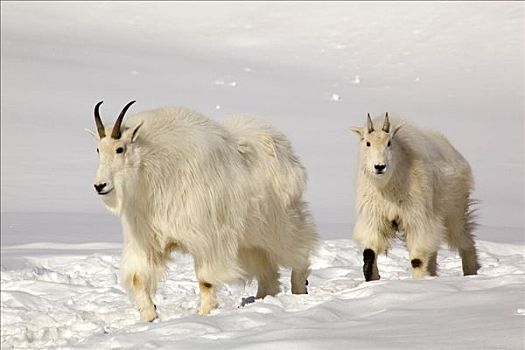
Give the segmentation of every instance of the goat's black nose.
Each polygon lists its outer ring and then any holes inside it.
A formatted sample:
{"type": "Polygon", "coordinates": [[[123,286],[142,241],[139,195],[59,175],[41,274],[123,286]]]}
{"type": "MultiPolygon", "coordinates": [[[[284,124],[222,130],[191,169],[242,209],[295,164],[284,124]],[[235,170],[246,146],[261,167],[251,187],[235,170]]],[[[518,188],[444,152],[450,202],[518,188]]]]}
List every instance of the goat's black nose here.
{"type": "Polygon", "coordinates": [[[382,172],[386,167],[386,165],[374,165],[374,168],[377,170],[375,171],[382,172]]]}
{"type": "Polygon", "coordinates": [[[94,187],[98,193],[100,193],[106,185],[106,183],[101,183],[103,184],[95,184],[94,187]]]}

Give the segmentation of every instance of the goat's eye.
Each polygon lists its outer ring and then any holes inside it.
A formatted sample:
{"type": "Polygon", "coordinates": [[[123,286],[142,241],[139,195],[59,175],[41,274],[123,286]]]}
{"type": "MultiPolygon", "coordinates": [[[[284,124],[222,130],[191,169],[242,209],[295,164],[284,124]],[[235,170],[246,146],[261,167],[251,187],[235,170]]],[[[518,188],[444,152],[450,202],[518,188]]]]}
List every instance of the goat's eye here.
{"type": "Polygon", "coordinates": [[[388,147],[392,146],[391,145],[391,141],[388,141],[387,146],[388,147]]]}
{"type": "Polygon", "coordinates": [[[125,150],[121,147],[119,147],[116,149],[116,153],[123,153],[124,151],[125,150]]]}
{"type": "Polygon", "coordinates": [[[371,146],[370,142],[366,142],[366,146],[369,147],[371,146]]]}
{"type": "Polygon", "coordinates": [[[97,153],[99,153],[99,148],[96,149],[97,153]]]}

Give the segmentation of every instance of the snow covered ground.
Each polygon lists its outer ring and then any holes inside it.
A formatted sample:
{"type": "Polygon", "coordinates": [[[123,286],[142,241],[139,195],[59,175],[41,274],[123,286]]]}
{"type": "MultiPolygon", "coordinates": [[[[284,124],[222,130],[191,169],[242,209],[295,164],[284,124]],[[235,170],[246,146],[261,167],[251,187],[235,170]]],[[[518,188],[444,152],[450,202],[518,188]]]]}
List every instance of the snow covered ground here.
{"type": "Polygon", "coordinates": [[[477,241],[482,268],[476,277],[462,277],[460,259],[456,253],[443,248],[439,256],[440,277],[417,281],[410,279],[410,266],[406,249],[398,242],[387,256],[380,256],[379,263],[382,281],[363,283],[360,252],[351,240],[324,240],[313,260],[308,296],[298,296],[290,294],[289,271],[282,271],[283,292],[276,297],[269,297],[241,308],[241,299],[256,294],[256,284],[224,287],[217,293],[222,306],[208,317],[196,315],[199,303],[198,288],[190,256],[174,255],[170,269],[155,298],[160,316],[160,322],[148,324],[138,321],[139,315],[117,284],[120,245],[116,243],[37,243],[6,246],[2,248],[2,348],[129,349],[203,349],[211,347],[219,349],[348,349],[352,348],[393,349],[522,349],[524,345],[524,316],[525,253],[522,245],[477,241]]]}
{"type": "Polygon", "coordinates": [[[524,157],[524,4],[520,2],[412,3],[288,3],[2,2],[1,7],[1,348],[142,349],[154,348],[283,349],[445,349],[524,349],[525,328],[524,157]],[[121,238],[119,220],[107,213],[91,187],[97,163],[95,144],[83,129],[93,127],[92,107],[102,98],[105,102],[101,114],[112,119],[127,101],[136,99],[135,112],[163,105],[181,104],[218,119],[238,113],[255,115],[270,121],[290,137],[310,176],[307,194],[323,241],[313,260],[308,296],[291,296],[288,271],[282,271],[283,294],[239,308],[240,300],[255,293],[256,285],[223,287],[219,292],[221,307],[206,318],[196,314],[199,297],[190,257],[174,255],[169,273],[156,296],[161,321],[144,325],[117,282],[121,238]],[[402,115],[420,126],[442,130],[471,163],[477,184],[474,196],[481,200],[477,241],[482,267],[478,276],[462,278],[459,256],[444,246],[439,255],[440,277],[411,281],[408,254],[400,241],[379,262],[382,280],[363,284],[360,253],[350,238],[355,215],[353,207],[357,141],[347,127],[364,123],[365,113],[378,114],[387,111],[402,115]]]}

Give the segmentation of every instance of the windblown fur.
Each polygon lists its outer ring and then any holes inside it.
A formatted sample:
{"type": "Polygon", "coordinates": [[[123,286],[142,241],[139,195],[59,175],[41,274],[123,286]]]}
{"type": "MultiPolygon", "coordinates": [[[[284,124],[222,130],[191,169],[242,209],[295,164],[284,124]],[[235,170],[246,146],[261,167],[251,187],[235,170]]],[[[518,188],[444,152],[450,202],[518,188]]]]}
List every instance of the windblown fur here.
{"type": "Polygon", "coordinates": [[[400,231],[406,241],[415,278],[436,274],[436,264],[437,252],[441,243],[445,241],[452,247],[458,249],[463,262],[463,271],[465,275],[476,274],[479,267],[472,232],[474,225],[472,214],[470,194],[473,187],[473,180],[469,164],[441,133],[421,130],[399,119],[390,120],[388,116],[384,118],[369,119],[366,128],[352,128],[360,137],[359,163],[357,181],[357,203],[358,216],[354,231],[354,237],[360,244],[363,250],[364,262],[363,270],[366,280],[380,279],[377,264],[377,255],[387,251],[394,236],[400,231]]]}
{"type": "Polygon", "coordinates": [[[278,266],[292,268],[292,292],[306,293],[305,285],[309,270],[309,256],[317,241],[317,236],[306,204],[302,198],[306,181],[305,171],[294,154],[286,137],[269,126],[251,119],[234,118],[218,123],[188,109],[176,107],[159,109],[139,114],[127,120],[122,127],[122,136],[120,140],[101,138],[99,145],[101,160],[96,179],[97,184],[110,182],[114,188],[109,194],[102,197],[108,209],[122,218],[124,246],[120,270],[121,283],[138,306],[143,320],[150,321],[157,316],[151,298],[173,250],[181,251],[192,255],[201,292],[201,314],[206,314],[218,305],[214,293],[214,287],[221,284],[257,278],[259,286],[257,297],[279,293],[278,266]],[[113,150],[122,143],[127,157],[121,164],[109,157],[117,158],[113,150]]]}

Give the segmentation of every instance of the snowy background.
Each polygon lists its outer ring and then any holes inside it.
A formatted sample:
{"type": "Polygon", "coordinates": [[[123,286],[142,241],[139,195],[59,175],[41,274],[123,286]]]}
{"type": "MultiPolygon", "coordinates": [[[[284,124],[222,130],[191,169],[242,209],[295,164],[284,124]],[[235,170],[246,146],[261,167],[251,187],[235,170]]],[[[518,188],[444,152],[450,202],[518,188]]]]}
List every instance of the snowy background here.
{"type": "Polygon", "coordinates": [[[1,138],[2,348],[174,348],[203,348],[213,344],[217,348],[331,348],[344,345],[359,348],[523,348],[525,304],[524,175],[524,4],[519,2],[413,3],[279,3],[1,2],[1,138]],[[128,100],[137,100],[130,113],[167,105],[184,105],[217,120],[232,114],[249,114],[265,119],[289,136],[309,175],[307,194],[323,242],[314,259],[309,296],[290,296],[287,271],[283,271],[283,293],[238,310],[239,298],[253,294],[256,285],[224,287],[218,295],[223,306],[210,317],[195,316],[198,300],[190,257],[176,256],[156,299],[161,318],[159,323],[144,325],[116,282],[121,240],[119,220],[107,213],[92,187],[97,161],[95,142],[83,129],[94,128],[93,105],[103,99],[102,117],[111,122],[128,100]],[[443,247],[439,260],[441,277],[424,281],[411,281],[407,253],[400,242],[380,262],[382,281],[362,284],[360,252],[350,239],[354,217],[354,183],[358,140],[347,127],[364,124],[367,111],[376,116],[387,111],[403,116],[418,126],[442,131],[471,163],[476,181],[475,197],[480,199],[478,241],[482,267],[479,277],[461,278],[458,254],[443,247]]]}

